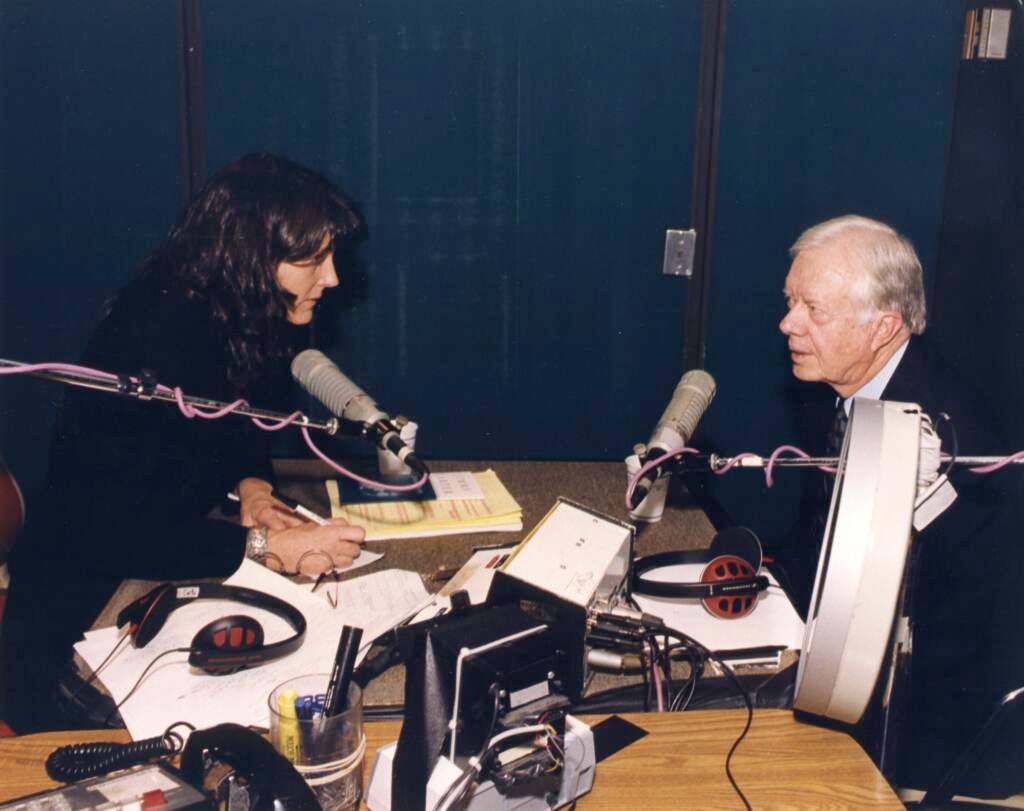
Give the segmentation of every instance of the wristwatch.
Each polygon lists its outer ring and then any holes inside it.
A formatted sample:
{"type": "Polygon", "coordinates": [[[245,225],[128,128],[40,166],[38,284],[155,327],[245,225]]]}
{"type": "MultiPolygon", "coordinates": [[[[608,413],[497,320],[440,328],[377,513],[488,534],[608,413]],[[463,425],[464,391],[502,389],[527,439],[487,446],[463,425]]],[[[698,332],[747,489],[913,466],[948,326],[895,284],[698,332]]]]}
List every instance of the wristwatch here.
{"type": "Polygon", "coordinates": [[[268,528],[264,526],[257,526],[249,529],[246,536],[245,556],[250,559],[264,566],[265,564],[268,548],[268,528]]]}

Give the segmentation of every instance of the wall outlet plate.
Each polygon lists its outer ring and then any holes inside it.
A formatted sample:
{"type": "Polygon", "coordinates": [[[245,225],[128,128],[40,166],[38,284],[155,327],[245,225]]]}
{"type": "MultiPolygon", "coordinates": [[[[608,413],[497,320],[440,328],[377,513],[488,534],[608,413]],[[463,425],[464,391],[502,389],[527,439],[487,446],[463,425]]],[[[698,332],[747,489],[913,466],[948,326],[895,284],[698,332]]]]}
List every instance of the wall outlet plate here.
{"type": "Polygon", "coordinates": [[[663,265],[663,275],[674,276],[692,277],[695,251],[696,231],[692,229],[686,230],[678,230],[670,229],[666,231],[663,265]]]}

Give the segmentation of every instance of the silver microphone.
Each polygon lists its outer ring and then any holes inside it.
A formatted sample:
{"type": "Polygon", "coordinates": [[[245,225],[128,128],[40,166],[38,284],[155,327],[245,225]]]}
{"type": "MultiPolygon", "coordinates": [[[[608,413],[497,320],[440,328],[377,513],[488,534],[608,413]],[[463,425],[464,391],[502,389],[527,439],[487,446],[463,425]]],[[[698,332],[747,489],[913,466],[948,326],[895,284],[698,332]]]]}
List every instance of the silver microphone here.
{"type": "MultiPolygon", "coordinates": [[[[715,396],[716,384],[712,376],[703,370],[696,369],[685,372],[675,389],[672,398],[658,421],[640,461],[641,467],[653,458],[686,446],[695,431],[699,421],[715,396]]],[[[637,482],[631,500],[633,510],[642,502],[663,470],[658,466],[647,473],[637,482]]]]}
{"type": "Polygon", "coordinates": [[[291,372],[295,380],[308,392],[333,413],[343,419],[363,424],[364,429],[376,431],[378,446],[394,453],[400,460],[422,475],[427,469],[400,437],[398,428],[387,413],[382,411],[372,397],[365,392],[342,372],[335,363],[318,350],[308,348],[295,356],[291,364],[291,372]]]}
{"type": "Polygon", "coordinates": [[[321,352],[314,349],[307,349],[295,356],[291,364],[291,372],[294,378],[303,388],[337,416],[352,421],[367,424],[390,419],[389,415],[379,409],[375,401],[339,369],[337,365],[321,352]]]}

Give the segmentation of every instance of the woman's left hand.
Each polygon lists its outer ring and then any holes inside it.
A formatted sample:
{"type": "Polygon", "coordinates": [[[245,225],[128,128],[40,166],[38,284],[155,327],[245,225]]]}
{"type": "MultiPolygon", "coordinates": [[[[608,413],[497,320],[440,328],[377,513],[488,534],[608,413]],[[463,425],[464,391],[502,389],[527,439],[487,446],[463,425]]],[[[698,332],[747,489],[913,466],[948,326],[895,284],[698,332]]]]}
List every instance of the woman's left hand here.
{"type": "Polygon", "coordinates": [[[282,529],[304,525],[304,521],[293,513],[288,507],[272,496],[273,486],[268,482],[258,478],[246,478],[239,482],[237,489],[240,500],[240,520],[244,527],[264,526],[270,529],[282,529]]]}

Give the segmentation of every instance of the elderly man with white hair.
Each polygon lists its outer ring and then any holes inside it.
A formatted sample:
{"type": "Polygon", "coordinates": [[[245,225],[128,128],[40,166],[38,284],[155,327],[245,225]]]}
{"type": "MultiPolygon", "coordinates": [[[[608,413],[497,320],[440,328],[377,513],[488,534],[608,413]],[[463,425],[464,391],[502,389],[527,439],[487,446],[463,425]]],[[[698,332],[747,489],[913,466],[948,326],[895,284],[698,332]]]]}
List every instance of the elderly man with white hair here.
{"type": "MultiPolygon", "coordinates": [[[[849,214],[806,229],[791,248],[792,263],[783,288],[788,311],[779,326],[787,341],[794,376],[801,381],[827,384],[831,389],[826,397],[814,396],[813,387],[802,387],[809,396],[802,405],[803,445],[814,455],[837,454],[853,397],[915,402],[935,421],[944,413],[950,424],[939,429],[947,452],[955,430],[961,452],[980,455],[1002,451],[996,427],[977,395],[942,359],[925,335],[926,311],[921,264],[911,243],[888,224],[849,214]]],[[[915,540],[913,574],[909,599],[914,630],[909,716],[902,762],[894,776],[900,784],[926,786],[937,778],[982,722],[997,697],[1011,686],[1020,655],[1005,656],[990,622],[1002,598],[988,562],[1005,547],[1006,501],[999,484],[957,469],[951,476],[959,492],[958,501],[915,540]]],[[[821,544],[832,480],[814,471],[806,477],[799,525],[774,551],[790,580],[790,591],[799,610],[806,612],[821,544]]]]}
{"type": "Polygon", "coordinates": [[[926,318],[921,266],[910,242],[887,226],[864,217],[848,216],[830,220],[805,231],[791,248],[792,264],[783,289],[789,311],[779,326],[787,337],[795,376],[802,380],[828,383],[845,402],[855,396],[880,395],[903,356],[911,335],[924,333],[926,318]]]}

